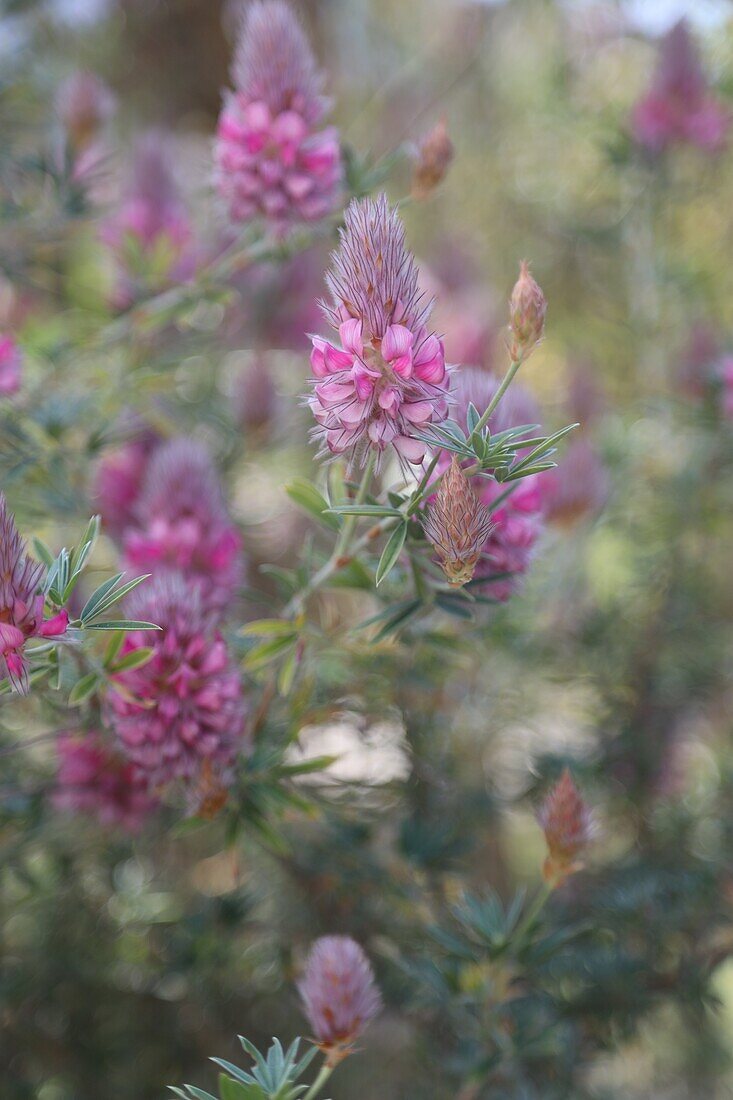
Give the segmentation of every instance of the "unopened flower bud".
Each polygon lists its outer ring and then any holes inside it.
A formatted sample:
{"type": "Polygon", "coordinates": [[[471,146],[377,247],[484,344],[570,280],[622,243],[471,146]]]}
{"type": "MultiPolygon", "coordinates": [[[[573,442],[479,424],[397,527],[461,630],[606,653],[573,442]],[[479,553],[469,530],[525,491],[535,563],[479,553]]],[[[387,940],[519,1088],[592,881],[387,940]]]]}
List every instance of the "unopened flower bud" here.
{"type": "Polygon", "coordinates": [[[544,832],[548,850],[548,854],[543,867],[543,878],[553,886],[559,885],[570,875],[581,869],[583,865],[579,858],[590,843],[594,830],[593,814],[583,799],[567,767],[546,799],[538,815],[538,820],[544,832]]]}
{"type": "Polygon", "coordinates": [[[381,999],[369,960],[360,946],[347,935],[323,936],[315,942],[308,957],[303,977],[298,987],[306,1015],[313,1030],[315,1040],[326,1055],[328,1065],[333,1066],[351,1053],[355,1042],[380,1010],[381,999]]]}
{"type": "Polygon", "coordinates": [[[541,289],[530,273],[527,261],[522,261],[520,267],[520,275],[513,289],[510,301],[510,353],[513,361],[526,360],[543,337],[547,302],[541,289]]]}
{"type": "Polygon", "coordinates": [[[425,533],[437,552],[439,560],[448,581],[452,586],[461,587],[471,580],[489,534],[492,524],[489,512],[480,502],[457,458],[453,456],[450,467],[445,474],[424,522],[425,533]]]}
{"type": "Polygon", "coordinates": [[[414,170],[412,191],[415,198],[424,200],[442,182],[454,157],[454,146],[450,138],[445,119],[440,119],[424,137],[419,146],[414,170]]]}

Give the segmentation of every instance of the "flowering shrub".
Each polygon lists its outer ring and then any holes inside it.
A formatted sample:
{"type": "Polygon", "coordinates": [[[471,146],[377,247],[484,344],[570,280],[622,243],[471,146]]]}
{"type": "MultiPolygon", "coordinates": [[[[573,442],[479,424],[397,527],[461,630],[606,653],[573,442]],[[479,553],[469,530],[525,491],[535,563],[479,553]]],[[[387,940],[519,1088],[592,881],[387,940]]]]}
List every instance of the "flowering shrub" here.
{"type": "Polygon", "coordinates": [[[564,5],[439,5],[420,0],[422,20],[397,8],[260,0],[222,5],[112,0],[91,26],[61,33],[62,5],[16,5],[19,60],[5,59],[0,166],[5,253],[0,298],[0,894],[7,962],[0,1057],[8,1100],[153,1100],[168,1086],[182,1100],[575,1098],[728,1095],[731,1047],[716,1006],[730,1009],[731,853],[729,509],[733,378],[725,247],[729,65],[684,21],[652,44],[618,21],[584,18],[564,5]],[[231,88],[222,92],[220,14],[229,43],[231,88]],[[72,36],[89,67],[75,73],[66,54],[72,36]],[[243,1060],[226,1046],[239,1029],[243,1060]]]}

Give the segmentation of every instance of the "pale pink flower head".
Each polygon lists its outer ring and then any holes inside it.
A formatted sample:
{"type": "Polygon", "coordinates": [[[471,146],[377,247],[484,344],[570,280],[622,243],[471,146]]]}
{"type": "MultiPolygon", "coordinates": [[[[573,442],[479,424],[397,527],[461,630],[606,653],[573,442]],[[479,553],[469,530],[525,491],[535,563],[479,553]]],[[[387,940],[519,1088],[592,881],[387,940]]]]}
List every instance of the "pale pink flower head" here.
{"type": "MultiPolygon", "coordinates": [[[[537,541],[544,528],[545,490],[544,474],[535,474],[507,485],[482,476],[473,479],[473,487],[479,501],[490,512],[491,526],[474,570],[473,585],[492,598],[504,602],[516,591],[533,558],[537,541]]],[[[519,384],[513,382],[489,420],[490,431],[495,434],[512,427],[537,424],[540,412],[530,394],[519,384]]],[[[499,384],[494,376],[475,368],[464,368],[457,376],[454,417],[464,425],[469,403],[473,403],[480,413],[487,407],[499,384]]],[[[438,471],[446,470],[450,459],[446,452],[439,462],[438,471]]]]}
{"type": "Polygon", "coordinates": [[[609,486],[608,473],[597,452],[590,442],[583,438],[571,439],[564,451],[560,464],[555,468],[543,474],[545,513],[548,520],[560,526],[571,526],[581,519],[596,516],[603,508],[608,498],[609,486]]]}
{"type": "Polygon", "coordinates": [[[107,85],[94,73],[81,70],[74,73],[60,85],[56,97],[56,112],[72,147],[77,153],[87,148],[97,135],[98,131],[108,122],[115,110],[115,97],[107,85]]]}
{"type": "Polygon", "coordinates": [[[233,222],[243,222],[262,216],[280,232],[293,223],[319,220],[336,207],[342,176],[341,156],[337,130],[316,128],[329,106],[322,93],[323,81],[302,26],[290,6],[280,0],[255,0],[244,11],[232,72],[235,91],[226,95],[219,121],[215,149],[215,181],[233,222]]]}
{"type": "Polygon", "coordinates": [[[139,139],[133,157],[132,169],[125,196],[119,208],[102,228],[102,238],[114,253],[118,269],[118,284],[115,299],[120,306],[129,305],[143,289],[155,289],[190,279],[195,270],[196,260],[190,219],[175,182],[170,143],[165,134],[153,130],[139,139]]]}
{"type": "Polygon", "coordinates": [[[58,770],[52,800],[57,810],[92,816],[103,826],[118,826],[131,833],[138,833],[157,806],[157,801],[150,795],[145,777],[135,765],[112,750],[99,733],[90,733],[82,735],[66,733],[57,738],[58,770]]]}
{"type": "Polygon", "coordinates": [[[309,403],[318,425],[313,434],[321,443],[323,453],[354,455],[363,462],[370,448],[380,455],[392,446],[402,459],[421,464],[428,446],[418,437],[430,424],[439,423],[447,416],[449,378],[442,341],[427,328],[433,302],[425,300],[418,285],[418,270],[413,257],[405,248],[404,229],[396,209],[390,209],[384,194],[375,199],[354,200],[347,209],[339,248],[332,256],[332,266],[326,277],[333,302],[321,304],[326,318],[339,334],[338,345],[315,335],[311,357],[313,391],[309,403]]]}
{"type": "Polygon", "coordinates": [[[595,832],[595,824],[592,812],[581,796],[569,770],[565,768],[559,780],[550,791],[538,814],[538,821],[544,832],[548,850],[548,854],[543,869],[545,880],[554,886],[561,884],[567,877],[583,867],[580,858],[588,846],[595,832]]]}
{"type": "Polygon", "coordinates": [[[242,577],[241,538],[228,515],[219,479],[210,454],[203,444],[184,438],[178,438],[159,446],[148,462],[139,496],[134,507],[134,521],[123,533],[125,567],[139,573],[173,569],[183,574],[191,586],[196,588],[205,607],[221,611],[229,604],[242,577]]]}
{"type": "Polygon", "coordinates": [[[22,373],[23,358],[19,347],[11,337],[0,335],[0,397],[12,396],[20,389],[22,373]]]}
{"type": "Polygon", "coordinates": [[[134,630],[127,633],[121,655],[152,646],[152,656],[144,665],[112,675],[107,704],[109,722],[125,755],[143,772],[153,792],[179,780],[187,789],[197,787],[214,772],[223,786],[230,782],[237,754],[251,749],[245,734],[246,708],[239,676],[231,661],[223,637],[217,632],[214,615],[203,607],[198,591],[177,573],[163,573],[152,577],[132,593],[125,605],[125,612],[131,619],[151,622],[161,627],[160,631],[134,630]]]}
{"type": "Polygon", "coordinates": [[[151,454],[160,441],[156,433],[146,430],[103,456],[96,469],[92,493],[95,506],[99,510],[105,531],[117,539],[121,537],[125,529],[134,522],[136,507],[151,454]]]}
{"type": "Polygon", "coordinates": [[[381,999],[368,958],[361,947],[348,935],[323,936],[316,940],[309,954],[302,979],[298,986],[305,1013],[313,1031],[313,1036],[326,1055],[328,1064],[333,1066],[352,1052],[353,1045],[380,1010],[381,999]]]}
{"type": "Polygon", "coordinates": [[[632,116],[632,130],[637,141],[652,152],[659,153],[675,142],[692,145],[709,152],[717,151],[724,143],[730,122],[730,116],[724,105],[711,94],[688,23],[682,18],[663,39],[660,49],[658,64],[649,89],[635,107],[632,116]]]}
{"type": "Polygon", "coordinates": [[[8,511],[4,494],[0,492],[0,678],[7,678],[16,692],[27,695],[29,688],[27,657],[24,652],[26,640],[35,637],[55,638],[65,633],[68,625],[68,614],[64,609],[48,619],[44,619],[44,597],[41,587],[45,572],[44,566],[27,556],[25,544],[17,529],[14,518],[8,511]]]}

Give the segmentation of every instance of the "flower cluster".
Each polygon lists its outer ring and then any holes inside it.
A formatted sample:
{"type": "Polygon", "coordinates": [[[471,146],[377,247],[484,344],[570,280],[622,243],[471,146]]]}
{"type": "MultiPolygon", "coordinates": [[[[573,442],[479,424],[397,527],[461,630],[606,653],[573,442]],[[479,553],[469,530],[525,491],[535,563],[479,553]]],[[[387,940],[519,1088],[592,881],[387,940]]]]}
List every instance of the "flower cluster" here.
{"type": "Polygon", "coordinates": [[[148,816],[155,810],[157,803],[149,792],[145,777],[135,765],[112,751],[101,735],[92,732],[82,736],[66,733],[57,739],[58,768],[53,802],[57,810],[88,814],[104,825],[119,826],[131,833],[139,832],[148,816]]]}
{"type": "Polygon", "coordinates": [[[227,95],[218,124],[215,157],[217,187],[234,222],[244,222],[261,215],[281,230],[294,223],[314,221],[329,213],[336,205],[342,174],[338,135],[334,128],[316,130],[329,105],[322,93],[323,81],[302,27],[290,7],[281,0],[257,0],[246,9],[231,74],[236,91],[227,95]]]}
{"type": "Polygon", "coordinates": [[[663,40],[656,69],[650,88],[636,105],[632,117],[632,129],[637,142],[656,154],[676,142],[689,144],[710,152],[718,150],[724,142],[730,122],[729,115],[723,104],[710,93],[706,77],[701,65],[691,33],[685,20],[680,20],[663,40]]]}
{"type": "Polygon", "coordinates": [[[241,578],[241,540],[227,513],[218,477],[205,445],[180,437],[162,444],[154,450],[147,462],[133,510],[133,519],[123,533],[124,565],[137,572],[179,571],[198,592],[205,607],[221,611],[228,605],[241,578]]]}
{"type": "Polygon", "coordinates": [[[46,569],[26,554],[25,544],[17,529],[14,518],[8,511],[4,494],[0,492],[0,677],[8,679],[17,693],[26,694],[29,686],[27,659],[24,652],[26,642],[32,637],[53,638],[65,634],[68,624],[68,613],[63,609],[48,619],[44,619],[44,596],[40,588],[46,569]]]}
{"type": "Polygon", "coordinates": [[[468,478],[454,455],[447,471],[444,475],[424,523],[424,528],[426,535],[435,548],[441,565],[450,584],[459,587],[469,582],[472,578],[492,527],[491,517],[486,508],[482,506],[468,478]]]}
{"type": "Polygon", "coordinates": [[[313,392],[309,403],[319,426],[313,431],[324,451],[364,459],[370,448],[380,455],[390,446],[407,461],[421,464],[427,449],[419,434],[428,424],[441,422],[447,414],[448,373],[442,341],[427,328],[432,302],[425,302],[418,286],[418,269],[404,242],[404,230],[396,210],[390,209],[384,194],[376,199],[354,200],[347,209],[338,252],[334,252],[327,280],[333,303],[321,305],[327,319],[339,335],[339,346],[317,336],[312,337],[313,392]]]}
{"type": "Polygon", "coordinates": [[[18,346],[12,338],[6,335],[0,335],[0,397],[13,396],[19,389],[21,384],[22,366],[23,361],[21,352],[18,346]]]}
{"type": "Polygon", "coordinates": [[[299,989],[305,1011],[317,1043],[326,1055],[328,1065],[334,1066],[351,1052],[355,1042],[380,1010],[381,1000],[370,963],[361,947],[347,935],[323,936],[315,942],[308,957],[299,989]]]}
{"type": "Polygon", "coordinates": [[[225,642],[217,630],[213,614],[202,606],[200,595],[177,573],[156,575],[128,598],[126,610],[132,618],[157,623],[161,631],[134,630],[127,633],[121,656],[152,646],[151,658],[140,666],[115,673],[108,698],[108,715],[114,731],[128,758],[142,771],[153,791],[180,779],[189,789],[205,783],[209,797],[212,772],[222,788],[228,784],[236,755],[245,745],[245,706],[239,676],[230,661],[225,642]]]}
{"type": "Polygon", "coordinates": [[[581,796],[568,769],[565,769],[560,779],[549,793],[538,814],[538,820],[544,832],[548,850],[548,855],[543,868],[544,879],[550,884],[559,885],[567,877],[583,867],[580,858],[592,839],[595,829],[593,814],[581,796]]]}
{"type": "Polygon", "coordinates": [[[122,309],[135,301],[140,286],[154,288],[189,279],[194,273],[196,262],[190,219],[178,193],[170,163],[170,150],[164,134],[151,131],[138,141],[126,196],[118,209],[102,228],[102,238],[114,253],[117,267],[117,283],[113,302],[122,309]]]}

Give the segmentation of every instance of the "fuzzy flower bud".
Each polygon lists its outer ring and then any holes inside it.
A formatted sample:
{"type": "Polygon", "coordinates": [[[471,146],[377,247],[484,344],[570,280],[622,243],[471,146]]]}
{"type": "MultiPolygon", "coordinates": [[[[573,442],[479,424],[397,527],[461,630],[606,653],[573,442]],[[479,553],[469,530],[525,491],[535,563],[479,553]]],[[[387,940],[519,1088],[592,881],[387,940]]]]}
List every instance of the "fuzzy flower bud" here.
{"type": "Polygon", "coordinates": [[[520,265],[520,275],[513,289],[510,300],[510,353],[513,361],[526,360],[543,337],[547,302],[541,289],[532,276],[527,261],[522,261],[520,265]]]}
{"type": "Polygon", "coordinates": [[[412,190],[416,199],[423,199],[429,196],[444,179],[454,156],[454,147],[449,135],[446,120],[441,118],[425,136],[420,144],[414,168],[412,190]]]}
{"type": "Polygon", "coordinates": [[[149,646],[153,651],[148,662],[113,675],[107,702],[109,721],[123,751],[145,776],[153,791],[180,780],[188,790],[210,788],[215,774],[219,788],[229,783],[237,753],[250,747],[244,738],[246,709],[239,677],[230,660],[225,642],[216,629],[214,617],[202,607],[199,592],[177,574],[165,573],[154,576],[132,594],[124,607],[130,618],[156,623],[160,631],[134,630],[127,633],[121,656],[149,646]]]}
{"type": "Polygon", "coordinates": [[[44,597],[40,589],[45,571],[43,566],[26,555],[24,543],[16,527],[14,517],[8,513],[5,495],[0,492],[0,678],[7,678],[14,690],[21,694],[27,694],[29,687],[27,662],[24,652],[25,642],[32,637],[57,637],[65,633],[68,625],[68,614],[64,609],[52,617],[44,620],[44,597]]]}
{"type": "Polygon", "coordinates": [[[113,752],[100,735],[91,733],[81,736],[68,733],[62,735],[57,739],[58,771],[52,800],[56,810],[91,815],[103,825],[118,826],[133,834],[139,832],[148,816],[157,808],[157,801],[149,794],[146,779],[136,766],[113,752]]]}
{"type": "Polygon", "coordinates": [[[319,1047],[325,1052],[328,1065],[334,1066],[351,1053],[354,1043],[381,1009],[381,998],[375,983],[372,968],[362,948],[351,937],[340,935],[322,937],[315,942],[308,957],[303,977],[298,987],[305,1012],[319,1047]]]}
{"type": "Polygon", "coordinates": [[[115,108],[115,98],[106,84],[92,72],[78,71],[70,76],[59,88],[56,98],[56,111],[71,146],[77,153],[87,148],[96,136],[99,130],[113,115],[115,108]]]}
{"type": "Polygon", "coordinates": [[[18,392],[21,384],[22,366],[22,354],[18,346],[12,338],[0,335],[0,397],[11,396],[18,392]]]}
{"type": "Polygon", "coordinates": [[[419,465],[426,454],[426,444],[418,437],[428,424],[442,422],[447,414],[448,371],[442,342],[427,326],[433,302],[424,300],[418,284],[418,269],[404,243],[404,228],[395,209],[390,209],[384,194],[375,199],[354,200],[347,209],[339,248],[332,256],[332,266],[326,277],[333,303],[322,303],[323,314],[339,335],[339,345],[313,335],[311,360],[313,393],[309,403],[318,425],[312,434],[322,445],[322,453],[347,454],[363,462],[370,447],[380,455],[391,445],[401,458],[419,465]]]}
{"type": "Polygon", "coordinates": [[[335,208],[342,176],[340,146],[335,128],[315,129],[329,107],[322,93],[323,81],[302,26],[290,6],[280,0],[256,0],[245,10],[232,71],[235,91],[226,97],[218,125],[215,152],[215,181],[233,222],[244,222],[258,216],[266,218],[279,233],[293,223],[318,220],[335,208]]]}
{"type": "Polygon", "coordinates": [[[480,502],[454,454],[450,465],[441,482],[424,524],[425,533],[437,552],[441,565],[450,585],[460,588],[471,580],[492,526],[489,512],[480,502]]]}
{"type": "Polygon", "coordinates": [[[583,865],[579,858],[588,846],[594,833],[594,825],[592,812],[581,796],[567,767],[560,779],[550,791],[538,814],[538,820],[544,832],[548,850],[548,854],[543,867],[543,875],[546,881],[554,886],[560,885],[568,876],[581,869],[583,865]]]}

